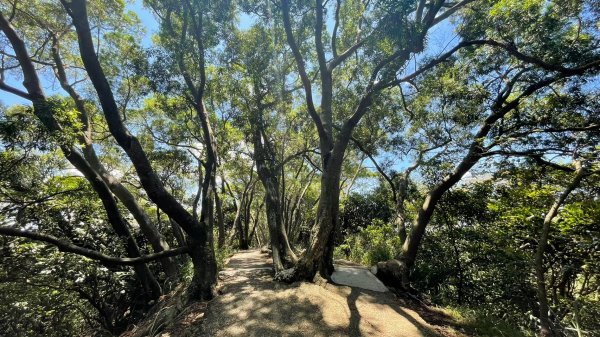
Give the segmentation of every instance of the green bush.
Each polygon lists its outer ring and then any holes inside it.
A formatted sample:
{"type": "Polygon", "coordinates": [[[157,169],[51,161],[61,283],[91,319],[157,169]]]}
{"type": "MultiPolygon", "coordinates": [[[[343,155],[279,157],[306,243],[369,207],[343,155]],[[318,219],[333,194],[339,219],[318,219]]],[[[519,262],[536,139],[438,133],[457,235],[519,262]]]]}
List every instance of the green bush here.
{"type": "Polygon", "coordinates": [[[227,260],[234,252],[232,248],[228,246],[225,246],[221,248],[215,248],[215,252],[217,265],[217,268],[219,271],[225,268],[225,265],[227,260]]]}
{"type": "Polygon", "coordinates": [[[363,228],[357,233],[348,235],[343,243],[335,249],[335,258],[343,258],[366,265],[373,265],[380,261],[384,261],[393,258],[397,254],[397,250],[400,246],[399,237],[391,224],[385,223],[378,219],[374,219],[367,227],[363,228]]]}
{"type": "Polygon", "coordinates": [[[534,336],[531,331],[525,331],[510,323],[490,316],[483,312],[477,310],[469,309],[462,307],[456,307],[454,308],[446,308],[444,311],[452,317],[456,327],[470,335],[484,337],[532,337],[534,336]]]}

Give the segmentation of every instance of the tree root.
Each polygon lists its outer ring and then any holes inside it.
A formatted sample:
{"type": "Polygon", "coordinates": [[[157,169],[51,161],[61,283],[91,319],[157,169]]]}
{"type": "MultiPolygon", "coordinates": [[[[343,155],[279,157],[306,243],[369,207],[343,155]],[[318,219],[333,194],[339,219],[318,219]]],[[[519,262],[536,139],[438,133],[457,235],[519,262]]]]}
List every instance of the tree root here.
{"type": "Polygon", "coordinates": [[[291,267],[293,268],[284,269],[276,273],[274,277],[274,280],[285,283],[292,283],[296,281],[298,281],[298,277],[297,268],[295,267],[291,267]]]}

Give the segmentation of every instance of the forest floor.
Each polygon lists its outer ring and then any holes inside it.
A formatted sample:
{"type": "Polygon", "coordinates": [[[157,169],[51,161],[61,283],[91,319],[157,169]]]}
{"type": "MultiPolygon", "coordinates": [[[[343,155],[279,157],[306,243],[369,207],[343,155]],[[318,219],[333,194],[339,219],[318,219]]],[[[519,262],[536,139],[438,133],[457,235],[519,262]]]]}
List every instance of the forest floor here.
{"type": "Polygon", "coordinates": [[[325,336],[395,336],[414,337],[439,336],[440,332],[434,327],[425,322],[418,314],[409,309],[399,306],[392,294],[330,284],[324,287],[308,283],[283,284],[272,281],[271,258],[257,250],[236,253],[230,260],[227,268],[220,273],[221,291],[222,295],[213,300],[209,305],[201,329],[202,335],[219,337],[242,336],[308,336],[312,337],[325,336]]]}
{"type": "Polygon", "coordinates": [[[268,337],[275,336],[308,336],[313,337],[328,336],[399,336],[408,337],[461,336],[447,327],[429,324],[416,312],[401,305],[402,301],[390,292],[379,292],[352,287],[329,284],[324,286],[303,282],[285,284],[273,281],[271,261],[268,255],[256,250],[240,251],[232,256],[227,266],[219,275],[220,295],[208,303],[197,303],[195,308],[186,308],[169,328],[153,336],[169,337],[182,336],[208,336],[221,337],[244,336],[268,337]]]}

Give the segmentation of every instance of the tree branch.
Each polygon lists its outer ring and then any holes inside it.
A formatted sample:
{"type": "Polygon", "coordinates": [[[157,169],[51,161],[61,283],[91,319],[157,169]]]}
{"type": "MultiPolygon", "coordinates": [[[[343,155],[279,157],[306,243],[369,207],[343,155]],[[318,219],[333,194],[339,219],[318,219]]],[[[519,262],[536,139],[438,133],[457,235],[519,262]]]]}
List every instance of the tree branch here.
{"type": "Polygon", "coordinates": [[[157,253],[150,254],[134,258],[122,258],[109,256],[93,250],[81,247],[53,236],[20,229],[0,226],[0,235],[2,235],[27,238],[36,241],[45,242],[57,247],[59,251],[72,253],[90,258],[91,259],[99,261],[105,264],[114,265],[131,265],[142,264],[160,259],[184,254],[188,252],[188,247],[180,247],[175,249],[167,250],[157,253]]]}
{"type": "Polygon", "coordinates": [[[331,40],[331,47],[334,58],[337,58],[338,55],[337,50],[337,34],[339,26],[340,16],[339,16],[341,4],[341,0],[336,0],[335,15],[334,20],[334,25],[331,40]]]}
{"type": "Polygon", "coordinates": [[[31,96],[27,93],[17,88],[7,85],[4,81],[0,81],[0,90],[2,90],[13,94],[21,97],[28,100],[31,100],[31,96]]]}
{"type": "Polygon", "coordinates": [[[435,25],[444,20],[466,5],[474,1],[475,0],[463,0],[450,8],[446,10],[441,14],[434,18],[432,25],[435,25]]]}
{"type": "Polygon", "coordinates": [[[600,65],[600,60],[595,60],[575,68],[568,68],[560,65],[548,63],[532,56],[521,53],[514,44],[503,43],[493,40],[479,40],[477,41],[473,41],[473,44],[488,45],[498,47],[506,51],[511,55],[524,62],[536,65],[546,70],[559,72],[565,75],[579,75],[592,68],[599,67],[600,65]]]}
{"type": "Polygon", "coordinates": [[[304,89],[308,111],[315,124],[320,137],[326,140],[327,135],[324,129],[322,121],[315,108],[313,99],[311,82],[306,72],[304,61],[300,52],[297,44],[293,35],[291,24],[290,15],[289,0],[281,0],[281,7],[285,32],[288,43],[292,51],[304,89]]]}

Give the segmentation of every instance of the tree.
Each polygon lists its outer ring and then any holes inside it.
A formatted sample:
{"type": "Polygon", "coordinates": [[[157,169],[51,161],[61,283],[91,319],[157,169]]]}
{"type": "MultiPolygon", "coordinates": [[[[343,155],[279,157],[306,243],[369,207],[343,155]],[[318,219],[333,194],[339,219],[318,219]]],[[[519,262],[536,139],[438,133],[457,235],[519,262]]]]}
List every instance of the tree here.
{"type": "MultiPolygon", "coordinates": [[[[399,287],[408,288],[410,270],[413,268],[419,247],[435,209],[442,196],[460,181],[463,176],[484,158],[499,155],[509,155],[511,151],[502,151],[502,146],[521,146],[520,139],[528,139],[527,135],[580,130],[593,130],[596,125],[585,116],[576,120],[572,120],[573,124],[555,129],[544,124],[541,130],[534,129],[534,125],[528,121],[526,105],[552,95],[558,86],[564,88],[566,94],[577,83],[597,74],[599,62],[595,52],[584,52],[579,49],[591,42],[583,38],[565,48],[573,37],[567,33],[550,41],[536,36],[536,43],[529,46],[529,54],[525,54],[514,41],[526,39],[527,30],[494,32],[486,29],[489,23],[468,16],[465,21],[465,40],[452,50],[462,49],[465,45],[485,46],[485,50],[495,51],[488,55],[483,51],[471,55],[482,56],[480,68],[474,68],[473,81],[483,81],[497,69],[507,69],[495,78],[496,84],[492,92],[483,95],[476,93],[480,90],[474,85],[466,90],[473,93],[467,97],[475,100],[465,103],[455,93],[455,88],[431,87],[441,91],[444,104],[441,111],[445,114],[454,113],[457,123],[465,123],[462,127],[469,126],[466,130],[467,143],[462,138],[460,146],[467,151],[459,158],[454,158],[453,169],[446,172],[432,186],[427,193],[398,259],[380,264],[378,270],[385,278],[398,280],[393,283],[399,287]],[[550,62],[543,59],[548,48],[563,48],[559,58],[550,62]],[[513,42],[500,42],[493,39],[497,36],[504,40],[513,40],[513,42]],[[489,62],[495,62],[493,68],[489,62]]],[[[518,6],[477,4],[488,11],[491,19],[499,21],[507,20],[511,22],[528,10],[535,11],[540,15],[528,21],[519,22],[519,26],[540,24],[567,27],[571,25],[567,18],[562,18],[555,7],[551,6],[548,12],[539,4],[528,8],[518,6]]],[[[452,54],[453,50],[429,62],[429,65],[437,65],[452,54]]],[[[437,71],[441,71],[434,80],[441,84],[438,76],[448,76],[447,68],[437,66],[437,71]]],[[[429,96],[424,101],[434,112],[436,101],[429,96]]],[[[579,13],[580,7],[575,7],[572,15],[579,13]]]]}
{"type": "Polygon", "coordinates": [[[428,5],[423,0],[416,3],[396,4],[378,3],[372,8],[368,4],[360,3],[346,9],[340,1],[332,5],[334,25],[329,52],[331,57],[329,61],[323,40],[325,31],[324,6],[322,1],[316,1],[314,5],[314,26],[311,27],[318,64],[320,105],[318,111],[313,98],[313,83],[306,69],[307,63],[302,55],[304,37],[298,39],[293,32],[294,26],[290,14],[292,10],[306,10],[305,5],[291,3],[286,0],[279,3],[288,43],[292,51],[305,94],[306,107],[319,135],[322,171],[321,180],[321,195],[317,214],[318,230],[313,242],[298,263],[290,279],[312,279],[318,271],[320,277],[327,279],[332,272],[333,234],[338,227],[341,165],[353,131],[379,94],[384,90],[401,82],[395,75],[413,55],[423,51],[425,39],[430,28],[443,21],[471,1],[462,1],[449,8],[444,8],[444,0],[428,5]],[[370,66],[367,70],[355,71],[360,79],[355,88],[361,93],[352,106],[344,107],[334,113],[334,91],[342,84],[336,81],[335,69],[356,66],[348,61],[352,55],[364,56],[370,66]],[[361,14],[352,17],[340,17],[339,12],[354,10],[361,14]],[[344,116],[340,126],[334,125],[334,116],[344,116]],[[340,52],[339,47],[347,48],[340,52]]]}
{"type": "Polygon", "coordinates": [[[287,158],[280,158],[285,146],[273,136],[277,135],[279,121],[278,114],[285,115],[290,96],[282,86],[286,74],[280,71],[284,66],[285,60],[281,43],[277,44],[277,29],[258,25],[253,27],[247,32],[239,32],[236,40],[230,47],[232,56],[232,68],[240,70],[241,78],[237,83],[232,85],[233,91],[238,92],[245,90],[249,92],[247,97],[243,96],[234,101],[244,115],[242,123],[248,125],[247,131],[249,140],[253,147],[253,158],[256,165],[256,170],[265,192],[265,207],[274,266],[277,273],[284,269],[284,265],[289,265],[295,263],[297,259],[295,254],[291,248],[284,222],[282,186],[280,180],[286,162],[292,159],[294,155],[287,158]],[[269,35],[276,35],[272,39],[269,35]]]}
{"type": "MultiPolygon", "coordinates": [[[[211,215],[212,211],[211,199],[207,194],[213,193],[210,187],[212,171],[214,173],[215,158],[214,153],[207,154],[210,158],[207,164],[211,173],[205,176],[203,185],[204,199],[204,216],[197,220],[167,191],[155,172],[146,154],[137,138],[130,133],[122,119],[111,88],[96,54],[87,15],[86,1],[76,0],[71,2],[61,1],[67,13],[72,19],[77,34],[80,54],[87,73],[96,91],[111,134],[132,162],[140,179],[142,186],[150,198],[157,206],[177,223],[189,236],[188,245],[190,249],[190,255],[194,264],[194,278],[189,289],[190,297],[197,299],[210,299],[214,294],[214,286],[216,282],[216,264],[213,244],[211,215]]],[[[204,114],[199,117],[203,120],[208,120],[203,108],[200,92],[195,92],[194,96],[196,105],[204,114]]],[[[209,125],[205,123],[203,127],[206,140],[212,141],[211,131],[209,125]]]]}
{"type": "MultiPolygon", "coordinates": [[[[60,113],[61,106],[59,102],[46,99],[34,66],[24,44],[4,15],[0,12],[0,27],[10,42],[19,62],[25,79],[24,83],[27,93],[21,92],[21,96],[33,101],[34,112],[48,130],[55,133],[61,132],[63,128],[54,115],[60,113]]],[[[96,191],[103,202],[109,222],[117,234],[123,238],[129,255],[136,257],[140,256],[139,249],[130,232],[126,220],[122,217],[111,192],[97,172],[93,169],[77,149],[67,143],[60,146],[62,151],[69,162],[84,174],[96,191]]],[[[160,286],[146,265],[140,264],[135,266],[138,277],[146,290],[150,299],[154,299],[160,297],[160,286]]]]}

